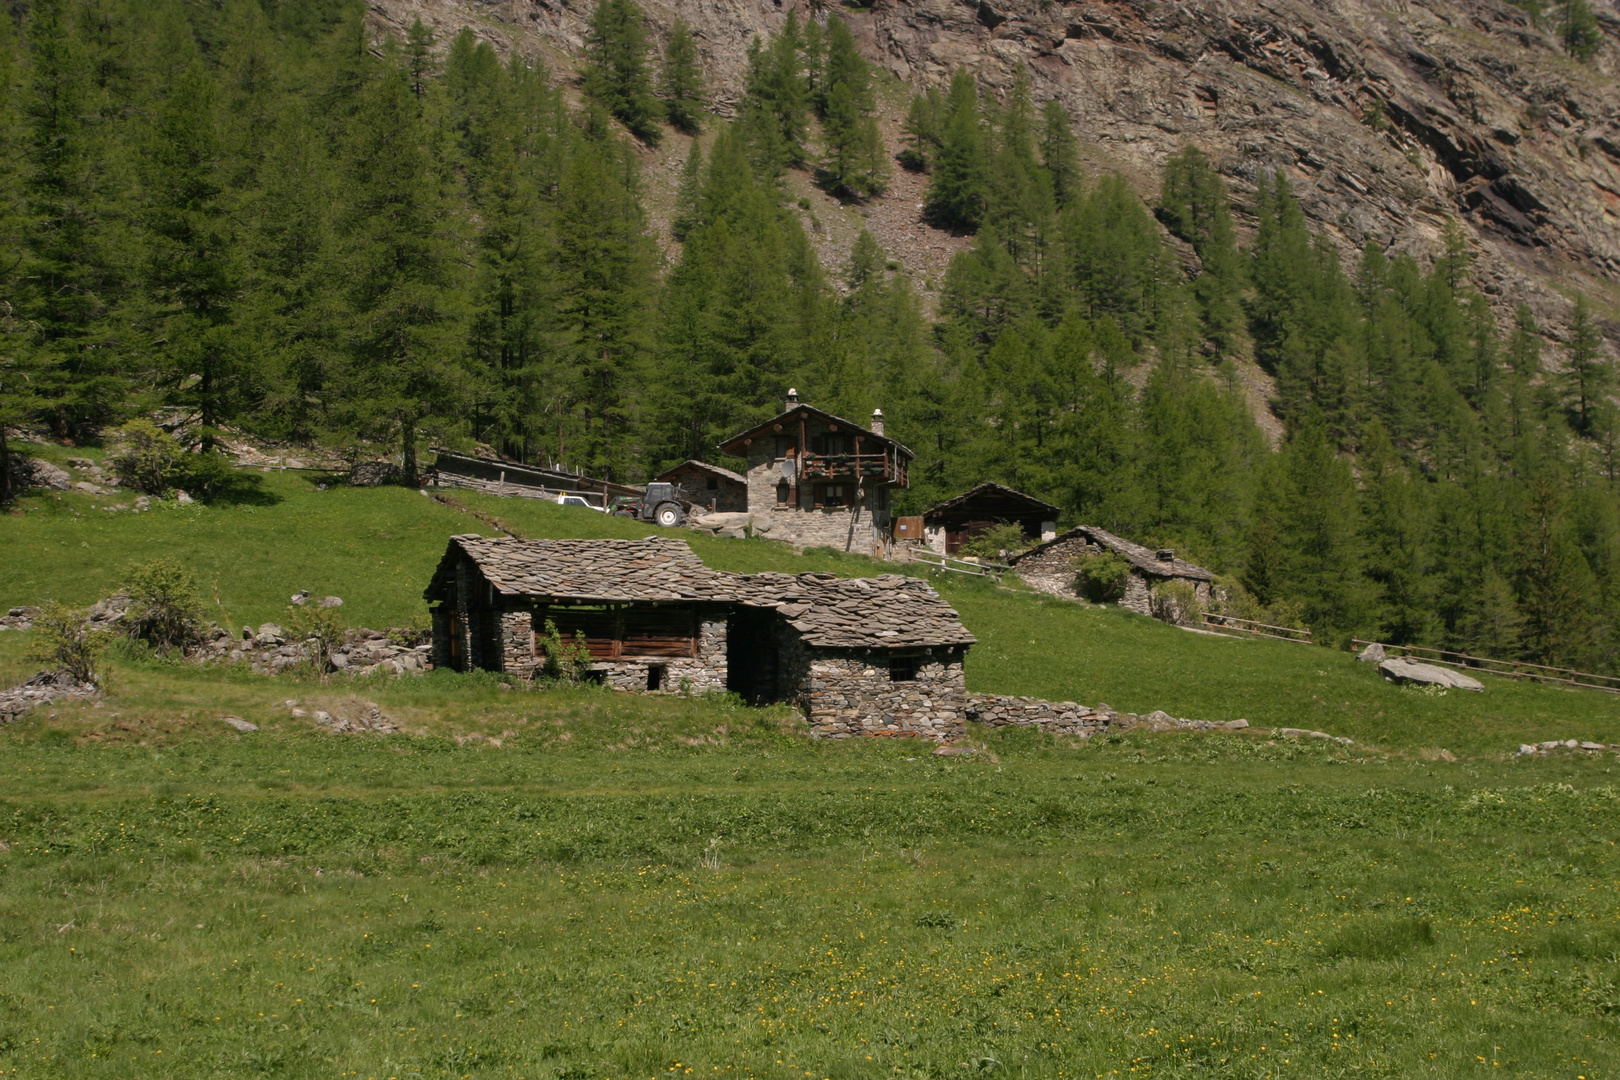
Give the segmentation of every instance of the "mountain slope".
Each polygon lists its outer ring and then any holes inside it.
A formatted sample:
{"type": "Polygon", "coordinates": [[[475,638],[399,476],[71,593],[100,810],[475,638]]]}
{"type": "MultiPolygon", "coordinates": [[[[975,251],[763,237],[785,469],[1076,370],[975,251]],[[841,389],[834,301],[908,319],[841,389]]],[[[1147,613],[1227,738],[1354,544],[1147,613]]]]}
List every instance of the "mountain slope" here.
{"type": "MultiPolygon", "coordinates": [[[[971,67],[987,88],[1005,88],[1021,65],[1031,70],[1037,98],[1060,97],[1070,109],[1090,167],[1120,171],[1151,198],[1163,159],[1189,142],[1208,152],[1226,176],[1241,217],[1257,178],[1269,169],[1287,172],[1307,213],[1348,254],[1370,242],[1422,255],[1436,253],[1445,221],[1460,219],[1472,240],[1479,286],[1501,307],[1528,302],[1543,324],[1561,337],[1572,290],[1592,290],[1608,308],[1620,297],[1620,91],[1612,75],[1620,64],[1620,19],[1599,0],[1604,45],[1592,63],[1580,64],[1561,51],[1550,15],[1538,26],[1523,9],[1491,0],[1417,0],[1384,6],[1357,0],[1160,3],[1054,3],[1047,0],[880,0],[870,8],[844,10],[871,59],[913,87],[943,81],[957,64],[971,67]]],[[[543,55],[563,74],[579,61],[591,5],[550,0],[373,0],[373,22],[378,33],[398,33],[419,16],[444,39],[470,25],[499,48],[543,55]]],[[[694,26],[718,111],[726,114],[739,93],[749,39],[781,27],[792,5],[679,0],[646,5],[660,40],[676,14],[694,26]]],[[[917,270],[934,271],[946,247],[917,229],[914,191],[878,201],[900,249],[893,253],[917,270]]],[[[887,134],[894,137],[905,94],[886,94],[887,134]]]]}

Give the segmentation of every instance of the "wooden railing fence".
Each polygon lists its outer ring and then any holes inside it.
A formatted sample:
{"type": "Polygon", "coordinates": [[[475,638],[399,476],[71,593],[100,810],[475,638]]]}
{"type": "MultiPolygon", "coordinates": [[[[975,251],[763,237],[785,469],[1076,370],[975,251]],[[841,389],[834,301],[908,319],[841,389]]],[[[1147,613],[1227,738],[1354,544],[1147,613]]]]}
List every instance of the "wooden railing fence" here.
{"type": "Polygon", "coordinates": [[[1215,629],[1235,631],[1250,636],[1271,638],[1281,640],[1312,643],[1312,632],[1308,629],[1303,629],[1270,625],[1265,623],[1205,611],[1201,613],[1204,626],[1215,629]]]}
{"type": "Polygon", "coordinates": [[[1352,639],[1354,645],[1361,647],[1379,644],[1388,656],[1407,656],[1416,661],[1519,679],[1524,679],[1590,688],[1610,693],[1620,693],[1620,677],[1608,676],[1545,665],[1514,661],[1506,661],[1474,656],[1462,651],[1374,642],[1361,639],[1352,639]]]}
{"type": "Polygon", "coordinates": [[[993,577],[998,578],[1012,568],[1008,565],[983,561],[971,561],[943,555],[929,548],[910,546],[910,560],[943,569],[972,576],[993,577]]]}

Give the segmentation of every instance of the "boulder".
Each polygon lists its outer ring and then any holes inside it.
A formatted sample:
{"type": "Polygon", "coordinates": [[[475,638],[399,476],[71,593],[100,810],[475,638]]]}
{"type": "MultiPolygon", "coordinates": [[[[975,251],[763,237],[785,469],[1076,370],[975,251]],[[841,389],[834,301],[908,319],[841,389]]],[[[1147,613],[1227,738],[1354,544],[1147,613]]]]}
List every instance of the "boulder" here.
{"type": "Polygon", "coordinates": [[[259,731],[258,726],[250,722],[235,716],[223,716],[219,718],[221,722],[239,732],[245,733],[259,731]]]}
{"type": "Polygon", "coordinates": [[[1372,642],[1356,656],[1359,661],[1379,663],[1383,662],[1386,658],[1385,650],[1380,643],[1372,642]]]}
{"type": "Polygon", "coordinates": [[[259,627],[258,631],[254,638],[255,643],[261,645],[277,645],[285,643],[287,639],[286,631],[277,624],[267,622],[259,627]]]}
{"type": "Polygon", "coordinates": [[[66,471],[48,462],[14,453],[10,460],[11,481],[15,488],[40,488],[52,490],[69,490],[73,485],[71,475],[66,471]]]}
{"type": "Polygon", "coordinates": [[[352,486],[372,487],[398,483],[403,476],[399,467],[388,461],[372,461],[356,463],[351,470],[348,483],[352,486]]]}
{"type": "Polygon", "coordinates": [[[319,603],[319,607],[324,608],[334,608],[343,606],[343,600],[336,596],[327,595],[319,603]]]}
{"type": "Polygon", "coordinates": [[[1391,657],[1379,663],[1378,670],[1388,681],[1412,685],[1428,685],[1482,692],[1485,687],[1478,680],[1452,669],[1417,662],[1405,657],[1391,657]]]}

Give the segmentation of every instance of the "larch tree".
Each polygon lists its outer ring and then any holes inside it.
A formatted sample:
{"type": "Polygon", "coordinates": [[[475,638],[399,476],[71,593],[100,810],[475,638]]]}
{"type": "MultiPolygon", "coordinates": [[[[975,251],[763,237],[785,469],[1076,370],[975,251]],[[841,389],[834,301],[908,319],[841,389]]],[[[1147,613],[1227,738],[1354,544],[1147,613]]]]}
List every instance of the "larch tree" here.
{"type": "Polygon", "coordinates": [[[586,66],[583,82],[587,94],[638,138],[649,144],[657,144],[661,134],[659,124],[663,111],[653,93],[647,58],[650,47],[643,11],[634,0],[600,0],[592,14],[586,41],[586,66]]]}

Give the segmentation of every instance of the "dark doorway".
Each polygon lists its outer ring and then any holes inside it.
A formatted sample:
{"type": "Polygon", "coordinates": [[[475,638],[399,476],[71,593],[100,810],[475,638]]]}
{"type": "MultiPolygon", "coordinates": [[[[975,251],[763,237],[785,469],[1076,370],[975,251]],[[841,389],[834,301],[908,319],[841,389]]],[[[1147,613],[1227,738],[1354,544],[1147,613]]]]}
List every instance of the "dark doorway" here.
{"type": "Polygon", "coordinates": [[[646,690],[651,691],[657,691],[663,688],[665,677],[666,667],[662,665],[649,665],[647,669],[647,679],[646,690]]]}
{"type": "Polygon", "coordinates": [[[736,607],[728,620],[727,635],[727,688],[752,706],[778,701],[778,658],[776,644],[776,617],[775,611],[745,607],[736,607]]]}

